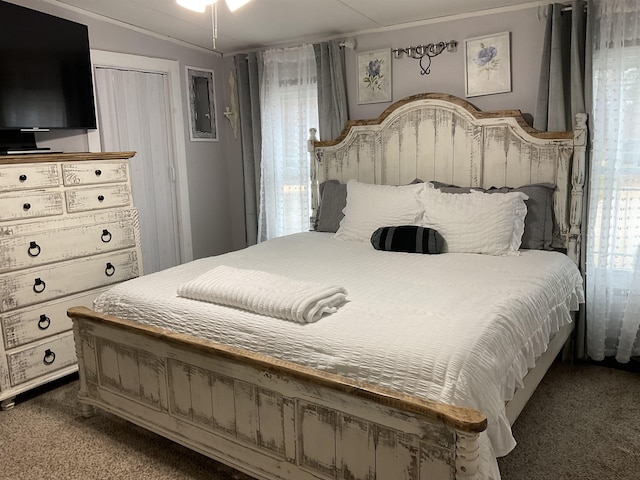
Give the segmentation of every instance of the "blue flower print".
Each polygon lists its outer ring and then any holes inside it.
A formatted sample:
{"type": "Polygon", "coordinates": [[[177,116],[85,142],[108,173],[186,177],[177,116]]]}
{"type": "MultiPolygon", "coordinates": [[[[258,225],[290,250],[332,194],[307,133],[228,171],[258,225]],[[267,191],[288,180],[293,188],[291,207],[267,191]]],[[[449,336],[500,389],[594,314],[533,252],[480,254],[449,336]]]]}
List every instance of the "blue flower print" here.
{"type": "Polygon", "coordinates": [[[368,69],[368,75],[371,77],[376,77],[380,75],[381,65],[381,61],[376,59],[369,62],[368,69]]]}
{"type": "Polygon", "coordinates": [[[476,63],[479,72],[486,71],[489,77],[492,71],[498,69],[499,65],[498,50],[493,46],[487,46],[483,43],[480,44],[480,49],[474,61],[476,63]]]}
{"type": "Polygon", "coordinates": [[[381,68],[384,61],[380,59],[374,59],[369,62],[366,69],[366,73],[363,80],[367,88],[370,88],[374,90],[379,90],[382,88],[384,75],[381,72],[381,68]]]}

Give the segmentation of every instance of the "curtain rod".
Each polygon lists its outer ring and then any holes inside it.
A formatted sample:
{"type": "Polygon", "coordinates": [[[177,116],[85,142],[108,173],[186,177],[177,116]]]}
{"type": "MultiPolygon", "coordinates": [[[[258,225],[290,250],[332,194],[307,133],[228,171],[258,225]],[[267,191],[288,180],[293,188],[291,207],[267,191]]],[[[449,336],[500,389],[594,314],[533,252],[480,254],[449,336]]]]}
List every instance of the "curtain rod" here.
{"type": "MultiPolygon", "coordinates": [[[[571,5],[567,5],[569,6],[565,6],[561,9],[561,13],[563,13],[568,11],[572,11],[573,10],[573,6],[571,5]]],[[[585,3],[584,6],[584,11],[587,11],[587,3],[585,3]]]]}

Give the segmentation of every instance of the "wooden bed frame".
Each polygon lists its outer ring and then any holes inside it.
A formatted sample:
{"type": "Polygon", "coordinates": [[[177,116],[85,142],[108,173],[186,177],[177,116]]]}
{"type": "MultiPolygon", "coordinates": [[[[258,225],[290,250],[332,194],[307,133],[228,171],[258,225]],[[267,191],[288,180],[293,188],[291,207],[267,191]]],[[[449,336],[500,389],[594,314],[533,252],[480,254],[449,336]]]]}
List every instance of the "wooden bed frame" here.
{"type": "MultiPolygon", "coordinates": [[[[80,307],[68,310],[73,321],[80,377],[80,401],[86,416],[97,406],[260,479],[303,480],[319,479],[414,480],[474,479],[478,478],[479,454],[478,436],[486,427],[486,417],[474,410],[428,401],[236,348],[105,315],[80,307]]],[[[351,122],[337,140],[325,142],[310,140],[313,207],[317,207],[317,185],[326,179],[353,180],[382,184],[403,184],[418,178],[468,186],[514,186],[544,182],[556,184],[554,246],[565,249],[575,261],[579,256],[586,131],[586,117],[581,115],[574,133],[541,133],[528,126],[518,111],[480,112],[464,100],[440,94],[422,94],[394,103],[376,120],[351,122]]],[[[549,348],[525,380],[525,386],[508,405],[508,418],[513,422],[571,333],[570,325],[556,335],[549,348]]]]}

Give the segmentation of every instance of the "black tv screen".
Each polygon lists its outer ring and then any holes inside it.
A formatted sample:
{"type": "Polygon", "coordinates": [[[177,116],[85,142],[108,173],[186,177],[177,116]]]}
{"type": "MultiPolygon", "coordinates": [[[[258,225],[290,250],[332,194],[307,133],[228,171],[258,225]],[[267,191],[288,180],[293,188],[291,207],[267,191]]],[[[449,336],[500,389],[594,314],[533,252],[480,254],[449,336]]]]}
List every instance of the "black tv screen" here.
{"type": "Polygon", "coordinates": [[[88,33],[87,26],[6,2],[0,1],[0,129],[91,129],[96,127],[88,33]]]}

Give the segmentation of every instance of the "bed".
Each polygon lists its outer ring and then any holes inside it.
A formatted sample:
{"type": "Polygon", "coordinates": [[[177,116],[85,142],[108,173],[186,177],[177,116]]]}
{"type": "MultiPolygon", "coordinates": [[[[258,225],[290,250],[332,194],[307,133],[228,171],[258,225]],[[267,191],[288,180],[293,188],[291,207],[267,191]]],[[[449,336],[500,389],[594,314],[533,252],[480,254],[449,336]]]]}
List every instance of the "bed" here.
{"type": "Polygon", "coordinates": [[[507,453],[516,445],[509,429],[556,355],[571,340],[571,313],[583,299],[581,278],[576,265],[579,254],[587,119],[580,115],[575,132],[545,133],[529,128],[519,111],[481,112],[464,100],[444,94],[421,94],[398,101],[375,120],[351,122],[336,141],[310,140],[312,202],[317,231],[285,236],[236,252],[195,261],[118,285],[99,297],[93,309],[71,308],[80,376],[80,401],[87,416],[97,406],[260,479],[499,479],[496,457],[507,453]],[[368,241],[352,241],[326,227],[329,185],[346,185],[350,192],[341,234],[354,216],[356,192],[367,202],[369,190],[385,189],[440,199],[465,187],[484,188],[483,192],[447,197],[462,202],[519,196],[512,190],[486,195],[491,187],[543,185],[551,190],[546,247],[493,255],[452,251],[456,242],[447,238],[449,253],[425,255],[375,250],[368,241]],[[180,288],[221,266],[272,274],[300,282],[336,283],[347,288],[349,301],[317,321],[303,324],[217,304],[176,296],[180,288]]]}

